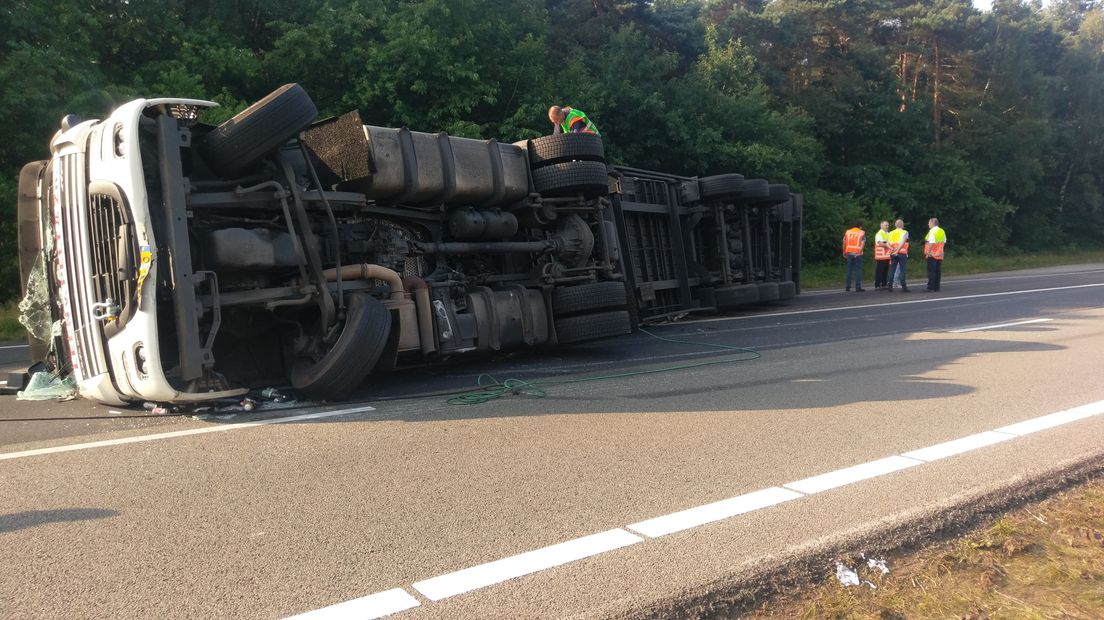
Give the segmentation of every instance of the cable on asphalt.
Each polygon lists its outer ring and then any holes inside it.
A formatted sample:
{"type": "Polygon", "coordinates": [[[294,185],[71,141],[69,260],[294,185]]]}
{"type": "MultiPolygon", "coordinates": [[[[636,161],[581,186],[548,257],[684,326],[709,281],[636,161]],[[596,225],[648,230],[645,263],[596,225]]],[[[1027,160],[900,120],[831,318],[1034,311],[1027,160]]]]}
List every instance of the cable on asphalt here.
{"type": "Polygon", "coordinates": [[[554,380],[525,380],[510,378],[500,381],[492,375],[484,373],[478,376],[477,383],[478,387],[472,391],[450,398],[446,402],[451,405],[473,405],[484,404],[510,394],[542,398],[548,395],[544,388],[552,386],[591,383],[617,379],[676,372],[690,369],[741,362],[751,361],[762,357],[761,353],[749,348],[720,344],[678,340],[657,335],[644,329],[639,330],[655,339],[670,343],[713,348],[750,354],[742,357],[691,363],[646,370],[633,371],[572,379],[554,380]]]}

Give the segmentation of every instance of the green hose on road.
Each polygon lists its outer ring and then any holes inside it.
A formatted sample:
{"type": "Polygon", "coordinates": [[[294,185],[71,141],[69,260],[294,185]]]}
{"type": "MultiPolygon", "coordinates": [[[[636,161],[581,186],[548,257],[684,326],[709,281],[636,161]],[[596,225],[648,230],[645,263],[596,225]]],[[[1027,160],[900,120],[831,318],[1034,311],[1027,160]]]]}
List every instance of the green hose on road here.
{"type": "Polygon", "coordinates": [[[478,387],[470,392],[450,398],[445,402],[451,405],[474,405],[483,404],[500,398],[508,394],[529,396],[539,398],[547,396],[545,388],[551,386],[590,383],[624,378],[676,372],[696,368],[750,361],[760,358],[761,354],[749,348],[720,344],[679,340],[663,337],[642,329],[640,331],[658,340],[671,343],[706,347],[749,354],[742,357],[683,364],[648,370],[633,371],[574,379],[552,380],[547,379],[525,380],[510,378],[501,381],[489,374],[480,374],[477,379],[478,387]]]}

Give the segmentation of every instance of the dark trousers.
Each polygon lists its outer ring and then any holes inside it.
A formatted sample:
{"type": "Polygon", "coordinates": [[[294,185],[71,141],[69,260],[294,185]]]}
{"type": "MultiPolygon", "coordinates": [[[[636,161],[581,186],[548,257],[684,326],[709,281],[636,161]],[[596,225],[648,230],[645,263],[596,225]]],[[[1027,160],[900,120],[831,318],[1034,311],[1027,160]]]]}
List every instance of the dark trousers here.
{"type": "Polygon", "coordinates": [[[847,268],[845,284],[845,288],[849,290],[851,288],[852,276],[854,273],[855,289],[861,289],[861,274],[863,258],[863,254],[846,254],[847,264],[847,268]]]}
{"type": "Polygon", "coordinates": [[[875,275],[875,281],[874,285],[876,289],[887,286],[887,280],[890,263],[890,260],[876,260],[875,275]]]}
{"type": "Polygon", "coordinates": [[[941,278],[941,267],[942,261],[929,257],[927,259],[927,268],[928,280],[927,289],[934,291],[939,291],[941,278]]]}
{"type": "Polygon", "coordinates": [[[894,254],[891,259],[890,280],[887,287],[892,291],[893,285],[893,277],[899,272],[900,283],[902,290],[907,290],[906,276],[907,254],[894,254]]]}

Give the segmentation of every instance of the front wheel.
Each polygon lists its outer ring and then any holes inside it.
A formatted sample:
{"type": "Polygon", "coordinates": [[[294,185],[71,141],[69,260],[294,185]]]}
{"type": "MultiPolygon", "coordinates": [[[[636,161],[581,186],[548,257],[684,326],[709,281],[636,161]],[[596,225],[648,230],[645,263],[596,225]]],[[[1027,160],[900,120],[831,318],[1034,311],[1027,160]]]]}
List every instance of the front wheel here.
{"type": "Polygon", "coordinates": [[[233,176],[275,150],[310,125],[318,113],[315,104],[299,84],[286,84],[220,125],[203,138],[200,149],[212,170],[225,177],[233,176]]]}
{"type": "Polygon", "coordinates": [[[348,301],[346,319],[336,340],[327,348],[323,343],[314,343],[307,353],[299,354],[293,364],[290,378],[293,387],[311,399],[342,400],[362,383],[375,366],[387,345],[391,328],[391,315],[381,302],[369,296],[356,294],[345,297],[348,301]]]}

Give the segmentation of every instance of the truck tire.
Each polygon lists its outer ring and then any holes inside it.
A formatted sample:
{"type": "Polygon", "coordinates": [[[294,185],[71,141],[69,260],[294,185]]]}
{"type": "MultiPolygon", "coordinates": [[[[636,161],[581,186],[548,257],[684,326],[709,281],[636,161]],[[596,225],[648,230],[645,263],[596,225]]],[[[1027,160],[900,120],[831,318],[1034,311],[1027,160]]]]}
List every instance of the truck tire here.
{"type": "Polygon", "coordinates": [[[530,140],[528,144],[528,150],[531,167],[535,169],[553,164],[575,161],[590,161],[605,162],[604,145],[601,136],[595,134],[579,133],[570,133],[545,136],[530,140]]]}
{"type": "Polygon", "coordinates": [[[788,185],[784,184],[769,184],[768,199],[771,204],[779,204],[785,202],[790,199],[790,191],[788,185]]]}
{"type": "Polygon", "coordinates": [[[796,284],[791,281],[782,281],[778,283],[779,293],[779,300],[782,301],[791,299],[796,296],[796,284]]]}
{"type": "Polygon", "coordinates": [[[621,282],[600,282],[553,289],[552,294],[552,303],[553,315],[558,318],[580,313],[609,308],[625,308],[627,304],[627,294],[625,284],[621,282]]]}
{"type": "Polygon", "coordinates": [[[749,284],[744,285],[739,284],[737,285],[726,285],[715,287],[714,290],[715,304],[718,309],[729,309],[757,303],[760,299],[759,287],[755,285],[749,284]]]}
{"type": "Polygon", "coordinates": [[[543,195],[553,197],[582,193],[587,199],[608,194],[608,186],[606,165],[602,162],[584,161],[573,161],[567,163],[553,164],[532,170],[534,186],[537,192],[543,195]]]}
{"type": "Polygon", "coordinates": [[[769,183],[764,179],[747,179],[744,184],[744,188],[739,197],[744,203],[755,203],[760,201],[769,197],[769,183]]]}
{"type": "Polygon", "coordinates": [[[592,340],[609,337],[630,334],[633,328],[629,311],[612,311],[608,312],[580,315],[555,321],[556,334],[558,342],[562,344],[592,340]]]}
{"type": "Polygon", "coordinates": [[[348,303],[345,325],[333,346],[319,359],[315,360],[304,356],[298,357],[293,365],[290,378],[293,387],[311,399],[339,400],[347,396],[364,381],[378,361],[387,344],[391,329],[391,315],[381,302],[369,296],[361,294],[351,294],[346,297],[348,303]]]}
{"type": "Polygon", "coordinates": [[[745,184],[745,180],[743,175],[731,173],[701,178],[699,182],[700,191],[702,198],[706,198],[726,196],[733,196],[741,194],[744,190],[745,184]]]}
{"type": "Polygon", "coordinates": [[[307,127],[318,114],[316,106],[302,87],[297,84],[286,84],[220,125],[204,137],[200,146],[201,153],[213,171],[225,177],[232,176],[273,151],[307,127]]]}
{"type": "Polygon", "coordinates": [[[758,282],[756,285],[759,291],[759,302],[764,303],[778,301],[780,296],[779,286],[779,282],[758,282]]]}

